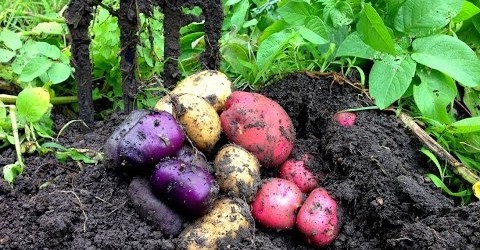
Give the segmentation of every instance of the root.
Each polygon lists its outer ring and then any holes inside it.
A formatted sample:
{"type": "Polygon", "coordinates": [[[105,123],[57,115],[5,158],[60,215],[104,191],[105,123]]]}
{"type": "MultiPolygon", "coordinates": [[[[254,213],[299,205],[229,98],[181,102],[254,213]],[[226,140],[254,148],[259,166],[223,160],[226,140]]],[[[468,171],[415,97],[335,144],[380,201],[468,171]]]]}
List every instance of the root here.
{"type": "Polygon", "coordinates": [[[79,197],[73,190],[60,190],[50,193],[52,194],[58,192],[62,193],[66,193],[73,194],[77,201],[78,201],[80,209],[82,212],[84,218],[83,227],[83,232],[86,233],[86,226],[88,219],[88,217],[84,208],[84,206],[79,197]]]}
{"type": "Polygon", "coordinates": [[[112,214],[117,211],[124,206],[126,205],[124,204],[126,204],[128,200],[125,200],[123,203],[111,211],[107,214],[104,216],[108,216],[112,214]]]}

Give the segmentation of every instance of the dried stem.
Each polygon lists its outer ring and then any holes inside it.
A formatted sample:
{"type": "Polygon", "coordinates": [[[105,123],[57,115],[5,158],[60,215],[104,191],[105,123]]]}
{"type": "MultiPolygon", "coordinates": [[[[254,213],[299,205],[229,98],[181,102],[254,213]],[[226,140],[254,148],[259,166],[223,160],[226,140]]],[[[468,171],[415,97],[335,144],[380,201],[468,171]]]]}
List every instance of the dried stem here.
{"type": "Polygon", "coordinates": [[[405,124],[405,126],[411,130],[419,140],[439,158],[448,162],[454,172],[459,175],[465,180],[470,183],[473,184],[480,181],[480,177],[469,169],[455,158],[440,145],[418,125],[411,116],[403,112],[401,112],[399,116],[400,120],[405,124]]]}

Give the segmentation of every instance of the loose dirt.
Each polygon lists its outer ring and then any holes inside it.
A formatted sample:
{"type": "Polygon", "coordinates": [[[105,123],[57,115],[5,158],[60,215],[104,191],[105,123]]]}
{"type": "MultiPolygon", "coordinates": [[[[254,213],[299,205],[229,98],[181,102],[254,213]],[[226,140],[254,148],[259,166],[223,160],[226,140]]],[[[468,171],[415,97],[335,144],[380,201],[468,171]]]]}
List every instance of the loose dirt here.
{"type": "MultiPolygon", "coordinates": [[[[322,177],[321,183],[338,201],[341,208],[341,229],[337,239],[328,249],[480,249],[480,202],[464,206],[442,194],[423,174],[435,171],[418,151],[421,146],[394,116],[378,111],[359,111],[355,127],[344,128],[336,124],[331,117],[335,112],[348,108],[371,105],[361,95],[348,85],[342,85],[329,78],[314,78],[301,74],[295,74],[287,77],[261,92],[279,102],[291,116],[297,131],[297,146],[294,153],[310,152],[316,156],[313,168],[322,177]]],[[[0,248],[7,249],[175,249],[176,238],[166,238],[137,214],[129,202],[126,195],[130,177],[123,176],[106,169],[102,164],[94,166],[71,162],[63,164],[57,161],[53,155],[40,156],[35,155],[26,157],[27,168],[12,188],[1,179],[0,184],[0,248]]],[[[314,249],[303,241],[302,237],[294,231],[278,232],[257,226],[251,236],[238,242],[223,242],[220,249],[314,249]]],[[[60,137],[60,143],[68,147],[85,148],[101,151],[106,139],[125,116],[114,113],[109,120],[97,121],[93,131],[83,135],[70,128],[60,137]]],[[[5,148],[0,154],[0,166],[14,161],[14,150],[5,148]]],[[[54,118],[59,129],[70,119],[60,115],[54,118]]],[[[263,177],[275,176],[274,170],[263,171],[263,177]]]]}

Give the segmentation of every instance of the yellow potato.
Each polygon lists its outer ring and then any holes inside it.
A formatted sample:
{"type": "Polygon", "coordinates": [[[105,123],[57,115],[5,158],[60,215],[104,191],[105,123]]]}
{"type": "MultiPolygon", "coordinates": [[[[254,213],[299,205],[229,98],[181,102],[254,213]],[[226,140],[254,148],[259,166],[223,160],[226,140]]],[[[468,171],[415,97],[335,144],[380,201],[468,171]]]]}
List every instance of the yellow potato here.
{"type": "Polygon", "coordinates": [[[165,95],[157,102],[154,108],[155,110],[160,111],[165,111],[171,114],[175,115],[174,113],[174,109],[172,101],[170,95],[165,95]]]}
{"type": "Polygon", "coordinates": [[[191,224],[180,234],[177,249],[182,250],[214,250],[219,248],[218,244],[221,240],[232,239],[239,239],[239,236],[250,230],[252,225],[249,207],[246,202],[239,199],[228,199],[224,198],[215,202],[211,211],[191,224]]]}
{"type": "Polygon", "coordinates": [[[200,97],[190,94],[183,94],[178,96],[173,95],[172,98],[175,108],[175,112],[179,122],[183,125],[186,133],[189,138],[198,149],[202,151],[209,151],[213,148],[220,138],[221,130],[221,126],[219,116],[218,114],[212,106],[208,104],[206,100],[200,97]]]}
{"type": "Polygon", "coordinates": [[[221,190],[235,197],[246,199],[247,201],[251,201],[256,193],[261,180],[260,175],[260,166],[258,161],[255,156],[243,148],[237,145],[230,144],[221,148],[214,161],[214,165],[216,178],[221,190]]]}
{"type": "Polygon", "coordinates": [[[224,110],[225,106],[225,102],[228,97],[232,92],[232,84],[225,74],[218,71],[210,70],[205,70],[189,76],[183,80],[172,90],[171,94],[174,94],[178,95],[186,93],[196,95],[204,98],[214,107],[216,111],[220,111],[224,110]]]}

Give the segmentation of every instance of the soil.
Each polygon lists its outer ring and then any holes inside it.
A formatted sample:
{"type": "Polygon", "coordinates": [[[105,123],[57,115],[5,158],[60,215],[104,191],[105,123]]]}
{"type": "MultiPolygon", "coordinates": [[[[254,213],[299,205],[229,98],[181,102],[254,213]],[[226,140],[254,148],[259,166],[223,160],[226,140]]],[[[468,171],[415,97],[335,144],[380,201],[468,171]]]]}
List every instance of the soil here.
{"type": "MultiPolygon", "coordinates": [[[[377,111],[363,111],[358,113],[356,124],[349,128],[340,127],[332,119],[333,114],[339,110],[370,104],[351,87],[334,82],[331,78],[314,78],[301,74],[293,74],[261,92],[279,102],[287,111],[293,120],[297,133],[296,154],[307,151],[315,155],[315,162],[312,166],[318,174],[322,176],[321,183],[337,200],[341,209],[341,225],[339,237],[328,249],[480,249],[480,202],[463,206],[441,193],[423,174],[436,171],[428,165],[418,150],[421,146],[393,115],[377,111]]],[[[138,215],[127,198],[127,188],[131,178],[111,172],[101,164],[95,166],[71,162],[63,164],[58,162],[52,154],[44,156],[33,155],[25,158],[27,167],[12,188],[2,180],[0,184],[0,248],[7,249],[174,249],[177,242],[176,238],[168,238],[138,215]]],[[[223,242],[219,249],[312,249],[296,231],[279,232],[265,229],[257,225],[253,233],[237,242],[223,242]]],[[[69,127],[60,138],[60,143],[68,147],[85,148],[101,151],[106,139],[125,116],[114,113],[109,120],[97,121],[92,132],[85,134],[78,133],[73,127],[69,127]]],[[[0,166],[14,161],[14,149],[7,149],[0,153],[0,166]]],[[[57,128],[61,128],[69,119],[60,115],[55,117],[57,128]]],[[[274,170],[264,170],[263,177],[276,175],[274,170]]]]}

